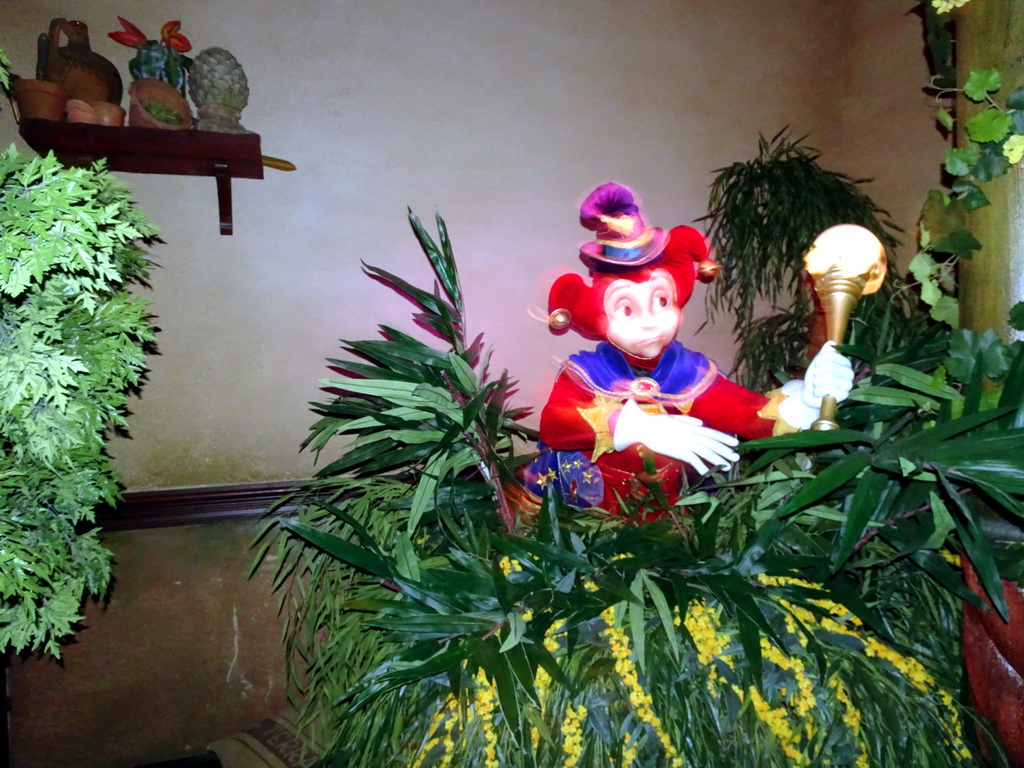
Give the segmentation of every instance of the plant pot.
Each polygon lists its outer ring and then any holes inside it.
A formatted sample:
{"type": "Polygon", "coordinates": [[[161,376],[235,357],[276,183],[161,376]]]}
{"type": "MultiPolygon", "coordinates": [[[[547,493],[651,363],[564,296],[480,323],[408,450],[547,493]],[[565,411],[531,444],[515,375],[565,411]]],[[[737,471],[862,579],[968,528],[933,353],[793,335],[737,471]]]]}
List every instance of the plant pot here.
{"type": "Polygon", "coordinates": [[[130,105],[128,114],[130,126],[174,130],[188,130],[192,124],[192,117],[189,104],[177,89],[165,82],[152,78],[145,78],[135,81],[129,88],[130,105]],[[159,119],[164,115],[175,117],[173,121],[159,119]]]}
{"type": "Polygon", "coordinates": [[[69,97],[67,91],[59,85],[45,80],[18,78],[12,82],[11,90],[18,112],[17,118],[19,122],[23,119],[41,119],[56,122],[63,122],[65,115],[65,107],[69,97]]]}

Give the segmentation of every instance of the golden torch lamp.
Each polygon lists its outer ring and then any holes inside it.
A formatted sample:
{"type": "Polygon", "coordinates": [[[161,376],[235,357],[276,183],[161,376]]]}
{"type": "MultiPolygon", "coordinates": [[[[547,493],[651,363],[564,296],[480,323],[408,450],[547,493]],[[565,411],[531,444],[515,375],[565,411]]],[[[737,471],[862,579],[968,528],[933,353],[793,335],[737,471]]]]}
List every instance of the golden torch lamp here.
{"type": "MultiPolygon", "coordinates": [[[[828,228],[818,236],[804,258],[805,267],[814,280],[814,288],[822,304],[826,320],[827,339],[837,344],[843,343],[849,320],[860,298],[877,291],[884,281],[887,265],[885,250],[878,238],[870,230],[857,225],[843,224],[828,228]]],[[[837,400],[827,395],[822,401],[819,418],[810,427],[814,430],[838,430],[836,419],[837,400]]]]}

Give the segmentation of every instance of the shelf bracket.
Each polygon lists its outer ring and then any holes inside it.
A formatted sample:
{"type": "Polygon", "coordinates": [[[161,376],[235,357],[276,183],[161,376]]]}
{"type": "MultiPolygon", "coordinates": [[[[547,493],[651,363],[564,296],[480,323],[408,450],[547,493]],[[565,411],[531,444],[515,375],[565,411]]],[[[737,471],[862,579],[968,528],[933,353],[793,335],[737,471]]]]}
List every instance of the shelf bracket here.
{"type": "Polygon", "coordinates": [[[220,235],[233,235],[231,184],[231,177],[228,173],[228,166],[223,163],[214,163],[215,174],[217,189],[220,230],[220,235]]]}

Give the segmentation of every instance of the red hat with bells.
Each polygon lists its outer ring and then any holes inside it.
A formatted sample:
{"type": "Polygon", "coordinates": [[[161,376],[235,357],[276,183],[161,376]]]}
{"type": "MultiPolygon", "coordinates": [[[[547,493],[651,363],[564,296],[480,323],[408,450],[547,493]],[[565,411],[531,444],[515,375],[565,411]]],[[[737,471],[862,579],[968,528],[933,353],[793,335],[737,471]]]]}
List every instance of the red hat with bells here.
{"type": "Polygon", "coordinates": [[[720,268],[710,257],[707,241],[697,229],[681,225],[667,233],[645,223],[632,191],[618,183],[599,185],[581,204],[580,224],[597,234],[595,240],[584,244],[580,250],[581,259],[589,268],[592,284],[588,286],[581,275],[573,273],[563,275],[556,280],[549,293],[549,326],[558,333],[571,328],[590,338],[603,339],[608,328],[604,305],[604,294],[612,281],[624,279],[639,283],[645,282],[657,268],[669,273],[675,285],[675,302],[681,309],[691,297],[696,278],[706,283],[713,281],[720,268]]]}

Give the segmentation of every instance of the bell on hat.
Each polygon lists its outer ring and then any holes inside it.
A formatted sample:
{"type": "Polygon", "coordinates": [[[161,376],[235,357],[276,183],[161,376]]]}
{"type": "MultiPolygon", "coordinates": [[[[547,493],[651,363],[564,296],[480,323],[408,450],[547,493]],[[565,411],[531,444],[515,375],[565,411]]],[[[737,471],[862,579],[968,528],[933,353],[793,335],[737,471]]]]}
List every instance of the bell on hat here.
{"type": "Polygon", "coordinates": [[[580,251],[584,263],[593,271],[606,272],[617,272],[629,270],[648,264],[660,256],[664,248],[667,236],[664,230],[650,226],[644,221],[632,191],[623,185],[616,183],[607,183],[596,188],[582,203],[580,211],[580,221],[584,227],[596,233],[596,239],[581,246],[580,251]]]}

